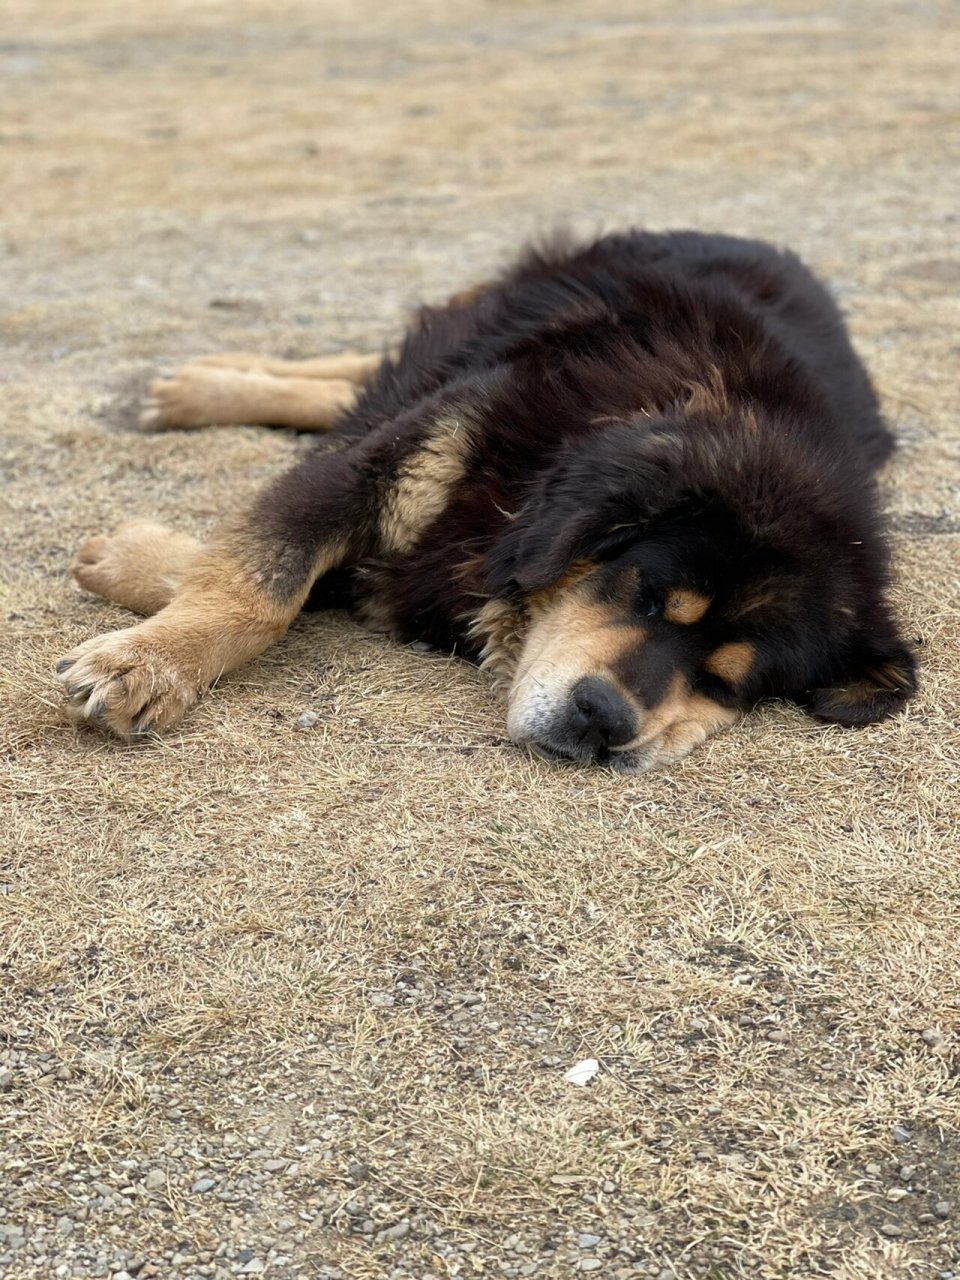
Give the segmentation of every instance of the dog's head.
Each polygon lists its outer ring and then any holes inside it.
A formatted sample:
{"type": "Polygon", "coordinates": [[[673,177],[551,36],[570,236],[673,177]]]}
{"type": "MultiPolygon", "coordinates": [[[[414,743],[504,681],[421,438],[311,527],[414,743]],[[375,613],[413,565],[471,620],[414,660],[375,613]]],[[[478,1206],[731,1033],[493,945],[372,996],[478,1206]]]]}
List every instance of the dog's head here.
{"type": "Polygon", "coordinates": [[[763,430],[749,411],[723,418],[610,421],[563,451],[539,480],[489,557],[489,577],[495,600],[508,604],[519,623],[509,671],[508,728],[513,739],[553,756],[605,763],[624,772],[641,772],[678,759],[765,696],[790,697],[824,720],[864,726],[898,711],[915,689],[914,661],[885,604],[886,556],[876,525],[869,486],[853,461],[839,454],[812,461],[782,434],[763,430]]]}

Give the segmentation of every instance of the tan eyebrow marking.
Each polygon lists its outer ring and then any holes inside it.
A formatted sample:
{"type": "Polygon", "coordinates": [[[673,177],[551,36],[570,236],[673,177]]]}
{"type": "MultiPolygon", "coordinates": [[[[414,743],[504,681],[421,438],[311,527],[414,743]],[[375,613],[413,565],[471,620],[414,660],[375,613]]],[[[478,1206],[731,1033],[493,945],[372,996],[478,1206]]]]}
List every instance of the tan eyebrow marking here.
{"type": "Polygon", "coordinates": [[[697,592],[682,588],[678,588],[667,593],[664,608],[664,617],[668,622],[684,625],[694,624],[702,618],[711,604],[711,599],[697,592]]]}
{"type": "Polygon", "coordinates": [[[712,652],[707,658],[704,664],[705,670],[733,685],[742,682],[751,671],[755,657],[754,645],[744,641],[724,644],[712,652]]]}

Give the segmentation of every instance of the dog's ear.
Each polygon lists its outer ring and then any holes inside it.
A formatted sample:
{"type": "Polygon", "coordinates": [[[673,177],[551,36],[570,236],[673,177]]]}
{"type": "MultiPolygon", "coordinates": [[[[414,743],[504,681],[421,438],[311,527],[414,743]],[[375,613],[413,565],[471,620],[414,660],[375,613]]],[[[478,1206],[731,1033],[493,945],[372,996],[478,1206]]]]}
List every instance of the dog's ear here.
{"type": "Polygon", "coordinates": [[[556,581],[573,561],[586,558],[608,559],[627,547],[647,524],[679,499],[682,443],[674,435],[625,422],[606,427],[565,448],[549,468],[537,480],[529,496],[488,557],[488,577],[495,595],[541,590],[556,581]]]}
{"type": "Polygon", "coordinates": [[[811,690],[808,695],[807,705],[811,713],[819,719],[848,726],[859,727],[882,720],[900,711],[917,689],[916,660],[910,648],[897,634],[892,621],[886,621],[881,634],[860,632],[854,638],[842,678],[836,679],[828,686],[811,690]]]}

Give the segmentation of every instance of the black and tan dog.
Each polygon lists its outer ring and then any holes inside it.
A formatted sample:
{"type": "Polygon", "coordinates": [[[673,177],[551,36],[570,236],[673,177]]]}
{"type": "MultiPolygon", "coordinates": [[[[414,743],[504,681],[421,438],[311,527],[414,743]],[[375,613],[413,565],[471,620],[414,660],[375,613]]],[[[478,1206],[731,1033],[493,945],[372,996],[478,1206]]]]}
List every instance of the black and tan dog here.
{"type": "Polygon", "coordinates": [[[126,738],[174,726],[222,674],[252,660],[283,634],[302,607],[350,602],[368,625],[460,653],[486,667],[507,696],[509,735],[545,754],[639,772],[677,760],[765,696],[791,698],[824,720],[860,726],[898,711],[915,690],[914,662],[885,601],[888,555],[879,526],[873,477],[893,443],[833,301],[797,259],[761,243],[685,232],[610,236],[580,248],[558,244],[529,253],[503,277],[420,314],[396,354],[287,363],[243,355],[209,358],[154,386],[145,421],[156,428],[256,422],[339,432],[342,448],[313,452],[204,544],[152,524],[127,525],[82,547],[72,571],[83,586],[151,618],[84,643],[57,664],[71,715],[126,738]]]}

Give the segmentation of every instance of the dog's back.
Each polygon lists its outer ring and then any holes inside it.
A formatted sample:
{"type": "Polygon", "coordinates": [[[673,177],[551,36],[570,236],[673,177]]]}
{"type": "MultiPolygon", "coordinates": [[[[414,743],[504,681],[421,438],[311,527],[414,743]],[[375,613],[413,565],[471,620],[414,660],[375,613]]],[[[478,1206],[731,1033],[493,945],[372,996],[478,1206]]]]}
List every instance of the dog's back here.
{"type": "Polygon", "coordinates": [[[872,386],[850,343],[839,310],[827,291],[795,255],[752,240],[690,232],[629,232],[577,248],[560,238],[528,251],[507,274],[445,307],[422,309],[395,359],[386,362],[339,430],[352,435],[371,429],[455,381],[508,365],[518,386],[536,389],[535,402],[544,409],[545,375],[555,381],[567,370],[571,409],[580,398],[571,389],[588,385],[596,403],[618,413],[641,384],[652,407],[661,407],[714,369],[730,394],[801,412],[857,446],[858,458],[872,470],[886,460],[894,441],[881,419],[872,386]]]}

